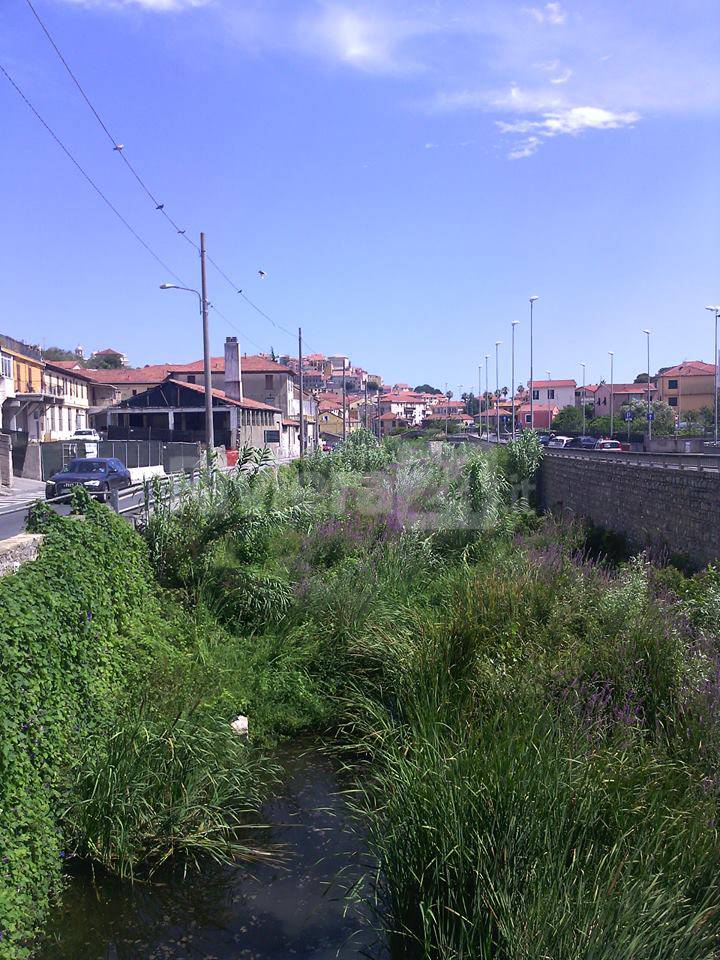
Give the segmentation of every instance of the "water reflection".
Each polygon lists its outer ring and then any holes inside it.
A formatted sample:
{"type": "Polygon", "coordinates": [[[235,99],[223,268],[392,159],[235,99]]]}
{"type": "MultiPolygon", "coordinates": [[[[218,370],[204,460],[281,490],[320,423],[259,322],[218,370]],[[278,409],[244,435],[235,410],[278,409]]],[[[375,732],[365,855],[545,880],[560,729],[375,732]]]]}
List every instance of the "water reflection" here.
{"type": "Polygon", "coordinates": [[[212,866],[197,876],[168,875],[161,884],[131,886],[107,877],[93,879],[86,870],[72,876],[64,900],[53,919],[38,960],[270,960],[381,957],[381,947],[360,907],[349,909],[343,892],[361,876],[367,855],[360,837],[350,829],[332,762],[320,752],[307,749],[286,749],[279,758],[285,770],[283,793],[263,808],[263,820],[271,825],[267,842],[285,847],[285,861],[282,865],[265,863],[226,868],[212,866]]]}

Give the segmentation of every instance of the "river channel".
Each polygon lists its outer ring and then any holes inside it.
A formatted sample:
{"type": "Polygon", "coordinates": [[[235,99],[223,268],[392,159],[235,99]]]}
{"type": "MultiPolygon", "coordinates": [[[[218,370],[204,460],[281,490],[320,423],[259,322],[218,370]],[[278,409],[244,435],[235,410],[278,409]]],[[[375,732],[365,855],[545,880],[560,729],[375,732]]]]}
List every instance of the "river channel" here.
{"type": "Polygon", "coordinates": [[[274,866],[265,862],[227,867],[211,865],[199,873],[182,876],[180,872],[164,877],[162,883],[131,885],[110,877],[94,878],[85,870],[71,870],[63,900],[57,907],[35,960],[284,960],[383,959],[384,951],[366,907],[348,906],[344,891],[361,879],[369,857],[362,840],[350,822],[334,763],[320,750],[306,743],[301,747],[281,747],[277,759],[283,770],[283,785],[278,794],[264,805],[260,820],[269,827],[266,842],[283,848],[283,864],[274,866]]]}

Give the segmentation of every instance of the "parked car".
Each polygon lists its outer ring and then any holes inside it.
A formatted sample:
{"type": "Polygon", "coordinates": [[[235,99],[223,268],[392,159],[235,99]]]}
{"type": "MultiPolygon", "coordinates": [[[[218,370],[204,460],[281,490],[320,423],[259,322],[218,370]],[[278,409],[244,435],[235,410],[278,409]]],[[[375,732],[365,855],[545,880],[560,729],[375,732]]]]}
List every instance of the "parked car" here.
{"type": "Polygon", "coordinates": [[[609,452],[622,452],[622,445],[620,441],[608,439],[601,439],[596,442],[594,449],[609,452]]]}
{"type": "Polygon", "coordinates": [[[579,436],[572,439],[568,446],[575,449],[594,450],[596,445],[596,438],[591,436],[579,436]]]}
{"type": "Polygon", "coordinates": [[[84,428],[75,430],[70,440],[100,443],[101,438],[97,431],[92,428],[84,428]]]}
{"type": "Polygon", "coordinates": [[[537,436],[539,442],[541,446],[548,446],[555,437],[555,433],[538,433],[537,436]]]}
{"type": "Polygon", "coordinates": [[[52,476],[46,483],[46,499],[68,495],[72,487],[81,484],[91,493],[97,493],[101,500],[107,500],[111,491],[122,489],[131,485],[131,476],[129,470],[117,458],[82,458],[72,460],[60,471],[52,476]]]}
{"type": "Polygon", "coordinates": [[[572,438],[564,436],[555,436],[549,440],[547,444],[548,448],[564,448],[570,445],[572,441],[572,438]]]}

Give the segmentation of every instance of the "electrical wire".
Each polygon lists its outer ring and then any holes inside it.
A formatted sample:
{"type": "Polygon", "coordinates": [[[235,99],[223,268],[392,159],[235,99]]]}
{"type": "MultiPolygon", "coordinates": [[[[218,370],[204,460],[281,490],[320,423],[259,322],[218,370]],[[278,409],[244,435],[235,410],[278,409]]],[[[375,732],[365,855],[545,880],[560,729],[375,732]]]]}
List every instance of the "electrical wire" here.
{"type": "MultiPolygon", "coordinates": [[[[160,201],[125,154],[125,148],[114,136],[94,105],[33,4],[31,0],[25,1],[81,96],[91,111],[104,133],[143,191],[152,202],[154,206],[172,226],[179,235],[199,253],[199,247],[187,233],[185,229],[181,228],[165,209],[165,204],[160,201]]],[[[249,298],[243,290],[211,256],[205,255],[208,261],[236,293],[254,310],[276,328],[295,340],[297,335],[276,321],[249,298]]]]}
{"type": "MultiPolygon", "coordinates": [[[[29,109],[91,187],[134,238],[153,258],[163,269],[171,277],[181,286],[188,287],[188,282],[172,270],[134,228],[112,202],[79,162],[60,138],[45,120],[30,100],[4,66],[0,63],[0,71],[5,77],[29,109]]],[[[263,349],[237,326],[213,304],[209,304],[210,308],[214,310],[229,326],[241,335],[244,339],[260,349],[263,349]]]]}
{"type": "Polygon", "coordinates": [[[187,285],[160,257],[138,233],[126,219],[74,156],[60,138],[44,119],[4,66],[0,63],[0,70],[37,119],[97,194],[132,235],[163,268],[166,272],[182,285],[187,285]]]}

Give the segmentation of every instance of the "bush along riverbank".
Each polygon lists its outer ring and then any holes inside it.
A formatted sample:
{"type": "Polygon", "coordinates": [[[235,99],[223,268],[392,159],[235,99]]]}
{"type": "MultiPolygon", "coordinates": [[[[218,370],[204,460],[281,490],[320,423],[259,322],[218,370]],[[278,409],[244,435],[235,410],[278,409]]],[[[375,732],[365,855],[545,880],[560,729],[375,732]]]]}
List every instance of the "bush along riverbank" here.
{"type": "Polygon", "coordinates": [[[0,582],[0,618],[12,628],[0,651],[2,740],[0,796],[0,958],[17,958],[60,883],[63,856],[81,856],[127,877],[146,876],[172,855],[201,866],[203,857],[258,856],[251,825],[262,791],[272,791],[272,741],[304,729],[335,732],[338,755],[356,786],[348,795],[380,865],[371,879],[375,916],[394,957],[492,960],[716,958],[720,930],[717,827],[720,678],[720,575],[712,569],[690,578],[637,557],[619,566],[592,558],[582,527],[537,517],[527,502],[540,451],[532,435],[491,454],[374,439],[360,430],[334,452],[273,473],[249,450],[237,476],[212,476],[182,495],[178,510],[154,513],[141,537],[99,505],[79,504],[85,519],[57,518],[40,509],[34,521],[48,534],[38,560],[0,582]],[[231,734],[228,723],[237,712],[250,715],[251,737],[246,742],[231,734]]]}

